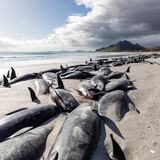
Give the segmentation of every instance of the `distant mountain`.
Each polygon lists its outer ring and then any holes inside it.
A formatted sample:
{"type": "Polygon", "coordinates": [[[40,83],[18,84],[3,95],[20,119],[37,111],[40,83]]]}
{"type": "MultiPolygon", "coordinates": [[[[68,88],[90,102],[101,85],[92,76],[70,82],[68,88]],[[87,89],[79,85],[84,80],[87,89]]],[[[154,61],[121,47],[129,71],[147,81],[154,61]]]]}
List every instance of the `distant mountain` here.
{"type": "Polygon", "coordinates": [[[146,50],[146,48],[136,43],[137,44],[134,44],[126,40],[122,41],[121,41],[115,44],[113,44],[107,47],[101,48],[96,50],[96,52],[117,52],[132,51],[142,51],[146,50]]]}

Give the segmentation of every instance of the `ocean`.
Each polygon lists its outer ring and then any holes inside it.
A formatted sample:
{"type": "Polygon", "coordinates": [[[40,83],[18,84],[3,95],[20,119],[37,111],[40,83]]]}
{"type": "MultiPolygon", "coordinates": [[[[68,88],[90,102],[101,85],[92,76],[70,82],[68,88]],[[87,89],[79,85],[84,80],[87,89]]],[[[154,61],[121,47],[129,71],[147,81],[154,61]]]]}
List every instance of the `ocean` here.
{"type": "Polygon", "coordinates": [[[28,66],[32,66],[46,64],[59,64],[63,63],[67,64],[71,63],[86,62],[84,61],[91,59],[89,58],[96,59],[110,57],[121,56],[128,55],[132,53],[126,52],[120,53],[116,52],[112,53],[114,52],[72,52],[66,51],[56,52],[50,51],[52,52],[0,52],[0,66],[4,68],[9,68],[10,66],[15,67],[19,67],[24,66],[22,67],[28,66]]]}

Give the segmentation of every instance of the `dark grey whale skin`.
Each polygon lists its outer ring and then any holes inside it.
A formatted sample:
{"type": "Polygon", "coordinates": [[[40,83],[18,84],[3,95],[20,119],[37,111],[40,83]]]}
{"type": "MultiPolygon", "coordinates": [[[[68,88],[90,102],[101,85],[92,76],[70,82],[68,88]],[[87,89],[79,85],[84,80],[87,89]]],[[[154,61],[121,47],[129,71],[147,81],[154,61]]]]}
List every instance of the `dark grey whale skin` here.
{"type": "Polygon", "coordinates": [[[108,79],[103,75],[97,75],[95,76],[90,79],[90,83],[98,89],[102,91],[107,83],[108,83],[108,79]]]}
{"type": "Polygon", "coordinates": [[[98,111],[99,115],[107,116],[108,117],[115,121],[120,121],[129,110],[128,102],[126,93],[123,91],[120,90],[116,90],[109,93],[107,93],[99,100],[98,111]],[[111,110],[113,110],[113,111],[112,115],[108,115],[107,113],[111,110]]]}
{"type": "Polygon", "coordinates": [[[56,73],[60,71],[61,71],[61,69],[57,69],[53,68],[55,69],[50,69],[39,72],[41,74],[48,72],[56,73]]]}
{"type": "Polygon", "coordinates": [[[50,96],[53,102],[55,102],[58,108],[63,111],[67,112],[71,112],[73,110],[77,107],[79,106],[79,104],[77,100],[73,97],[69,91],[62,89],[50,89],[50,96]]]}
{"type": "Polygon", "coordinates": [[[16,78],[15,78],[9,82],[11,86],[12,83],[13,84],[23,81],[29,80],[37,78],[37,75],[33,73],[34,74],[31,73],[29,74],[27,74],[20,76],[16,78]]]}
{"type": "Polygon", "coordinates": [[[84,82],[80,82],[77,86],[77,90],[80,95],[84,96],[88,96],[88,90],[91,89],[95,88],[93,85],[85,81],[84,82]]]}
{"type": "Polygon", "coordinates": [[[131,89],[135,88],[134,87],[132,82],[128,80],[122,79],[117,79],[119,80],[109,82],[109,83],[105,85],[105,90],[106,92],[110,92],[116,90],[121,90],[125,91],[131,89]]]}
{"type": "Polygon", "coordinates": [[[21,129],[27,127],[37,126],[54,116],[57,115],[57,111],[55,106],[51,105],[47,105],[45,106],[41,106],[25,110],[6,116],[1,119],[0,120],[0,142],[4,140],[21,129]]]}
{"type": "Polygon", "coordinates": [[[76,71],[63,77],[61,78],[68,79],[84,79],[91,78],[96,75],[93,74],[88,72],[80,71],[76,71]]]}
{"type": "Polygon", "coordinates": [[[119,71],[115,72],[111,72],[107,77],[109,79],[117,79],[121,78],[124,74],[123,72],[117,72],[119,71]]]}
{"type": "Polygon", "coordinates": [[[47,125],[43,125],[28,132],[19,136],[5,141],[1,143],[0,144],[0,159],[3,160],[39,160],[41,157],[45,149],[46,145],[46,141],[49,134],[52,130],[53,128],[50,124],[50,127],[47,123],[47,125]]]}
{"type": "MultiPolygon", "coordinates": [[[[84,105],[78,107],[70,113],[65,121],[59,134],[53,146],[49,155],[52,155],[54,152],[58,152],[58,159],[56,160],[89,160],[97,145],[99,137],[100,124],[100,120],[97,114],[92,111],[91,106],[86,105],[82,104],[84,105]]],[[[53,159],[49,157],[48,155],[48,160],[52,160],[53,159]]]]}

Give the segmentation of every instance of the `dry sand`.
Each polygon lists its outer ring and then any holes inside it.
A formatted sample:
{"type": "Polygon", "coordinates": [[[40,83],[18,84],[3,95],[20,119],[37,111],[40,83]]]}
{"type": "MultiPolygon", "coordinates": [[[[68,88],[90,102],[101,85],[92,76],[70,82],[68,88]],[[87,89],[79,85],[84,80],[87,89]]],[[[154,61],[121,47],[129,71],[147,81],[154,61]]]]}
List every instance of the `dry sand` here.
{"type": "MultiPolygon", "coordinates": [[[[125,138],[125,141],[115,135],[115,138],[122,147],[125,153],[127,160],[160,160],[160,97],[160,66],[155,64],[153,65],[147,64],[138,63],[140,64],[131,64],[131,72],[128,74],[132,81],[133,79],[137,90],[130,91],[128,94],[135,104],[141,113],[137,114],[138,113],[132,111],[128,112],[122,120],[116,124],[125,138]]],[[[0,115],[1,117],[5,114],[16,109],[24,107],[30,107],[37,106],[37,104],[32,103],[28,92],[27,87],[35,88],[33,79],[28,81],[22,82],[15,84],[10,88],[0,88],[0,115]]],[[[63,115],[57,119],[55,123],[55,128],[49,137],[50,137],[47,143],[48,150],[54,141],[59,130],[62,125],[66,115],[63,115]]],[[[18,73],[27,73],[39,71],[52,68],[60,66],[57,64],[52,65],[42,65],[38,66],[22,68],[18,68],[16,69],[18,73]]],[[[79,82],[75,80],[65,80],[64,82],[67,88],[73,92],[71,92],[79,101],[84,100],[78,96],[74,89],[79,82]]],[[[41,104],[52,104],[49,95],[42,95],[38,97],[41,100],[41,104]]],[[[112,68],[112,70],[125,71],[128,65],[112,68]]],[[[110,129],[106,128],[107,142],[109,138],[110,129]]],[[[160,63],[160,58],[156,61],[160,63]]],[[[4,70],[5,72],[8,70],[4,70]]]]}

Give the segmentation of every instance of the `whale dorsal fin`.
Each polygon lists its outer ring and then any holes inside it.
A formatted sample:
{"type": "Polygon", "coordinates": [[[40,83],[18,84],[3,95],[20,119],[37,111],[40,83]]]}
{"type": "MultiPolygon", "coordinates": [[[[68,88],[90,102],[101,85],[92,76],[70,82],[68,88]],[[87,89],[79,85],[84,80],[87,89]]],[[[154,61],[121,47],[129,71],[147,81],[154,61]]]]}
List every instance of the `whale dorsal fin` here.
{"type": "Polygon", "coordinates": [[[127,73],[131,72],[130,71],[130,65],[126,70],[127,73]]]}
{"type": "Polygon", "coordinates": [[[11,67],[11,69],[10,80],[11,80],[17,77],[16,74],[16,73],[13,67],[11,67]]]}
{"type": "Polygon", "coordinates": [[[3,79],[2,86],[5,87],[10,87],[9,81],[8,80],[6,76],[4,75],[3,74],[3,79]]]}
{"type": "Polygon", "coordinates": [[[58,72],[57,77],[58,88],[63,89],[65,88],[62,80],[59,74],[58,72]]]}
{"type": "Polygon", "coordinates": [[[6,77],[9,78],[10,76],[10,70],[8,70],[7,75],[6,77]]]}
{"type": "Polygon", "coordinates": [[[28,91],[29,90],[32,102],[34,102],[38,104],[40,104],[41,103],[39,99],[37,97],[34,90],[30,87],[28,87],[28,91]]]}

